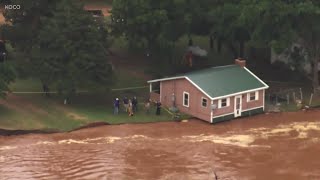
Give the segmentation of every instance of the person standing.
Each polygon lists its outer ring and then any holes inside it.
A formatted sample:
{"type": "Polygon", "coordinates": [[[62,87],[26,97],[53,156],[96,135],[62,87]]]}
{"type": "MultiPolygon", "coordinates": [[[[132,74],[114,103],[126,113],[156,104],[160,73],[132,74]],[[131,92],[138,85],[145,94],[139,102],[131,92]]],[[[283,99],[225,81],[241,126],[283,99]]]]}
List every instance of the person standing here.
{"type": "Polygon", "coordinates": [[[213,50],[214,46],[214,40],[212,34],[210,37],[210,49],[213,50]]]}
{"type": "Polygon", "coordinates": [[[119,110],[120,102],[118,98],[117,97],[114,101],[114,114],[119,114],[119,110]]]}
{"type": "Polygon", "coordinates": [[[129,104],[128,99],[127,97],[124,97],[123,102],[125,110],[125,112],[128,112],[128,102],[129,104]]]}
{"type": "Polygon", "coordinates": [[[145,106],[146,114],[149,114],[150,112],[150,99],[149,99],[145,102],[145,106]]]}
{"type": "Polygon", "coordinates": [[[157,101],[156,106],[156,115],[160,115],[161,111],[161,105],[160,101],[157,101]]]}
{"type": "Polygon", "coordinates": [[[133,112],[137,112],[138,110],[138,101],[135,95],[132,100],[133,112]]]}
{"type": "Polygon", "coordinates": [[[129,116],[133,116],[133,105],[131,100],[129,100],[128,103],[128,114],[129,116]]]}

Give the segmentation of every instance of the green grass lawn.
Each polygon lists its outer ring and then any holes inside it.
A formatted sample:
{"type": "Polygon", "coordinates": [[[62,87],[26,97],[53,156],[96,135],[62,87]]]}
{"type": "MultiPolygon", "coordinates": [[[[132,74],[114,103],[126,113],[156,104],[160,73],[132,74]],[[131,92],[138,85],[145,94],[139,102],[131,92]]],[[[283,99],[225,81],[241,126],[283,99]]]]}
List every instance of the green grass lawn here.
{"type": "Polygon", "coordinates": [[[14,82],[10,84],[10,90],[13,91],[38,91],[42,91],[42,86],[40,80],[36,79],[32,79],[31,78],[27,79],[18,79],[14,82]]]}
{"type": "MultiPolygon", "coordinates": [[[[0,105],[0,128],[13,130],[18,129],[26,130],[41,129],[53,129],[61,131],[67,131],[95,122],[106,122],[111,124],[134,123],[141,123],[165,121],[171,121],[173,116],[163,110],[161,116],[156,116],[154,107],[151,109],[150,114],[146,114],[142,106],[139,107],[139,111],[134,116],[130,117],[123,110],[117,115],[113,115],[112,102],[111,97],[113,94],[103,96],[101,95],[92,95],[80,94],[74,98],[71,104],[64,105],[62,99],[56,96],[48,98],[40,94],[20,94],[13,97],[9,96],[6,101],[7,101],[9,105],[0,105]]],[[[140,103],[144,101],[139,98],[140,103]]]]}
{"type": "Polygon", "coordinates": [[[112,0],[82,0],[83,3],[88,5],[97,6],[108,6],[112,5],[112,0]]]}
{"type": "Polygon", "coordinates": [[[117,69],[116,72],[116,81],[114,85],[111,87],[114,89],[120,88],[133,87],[146,86],[147,84],[146,80],[140,78],[135,76],[127,70],[125,69],[117,69]]]}

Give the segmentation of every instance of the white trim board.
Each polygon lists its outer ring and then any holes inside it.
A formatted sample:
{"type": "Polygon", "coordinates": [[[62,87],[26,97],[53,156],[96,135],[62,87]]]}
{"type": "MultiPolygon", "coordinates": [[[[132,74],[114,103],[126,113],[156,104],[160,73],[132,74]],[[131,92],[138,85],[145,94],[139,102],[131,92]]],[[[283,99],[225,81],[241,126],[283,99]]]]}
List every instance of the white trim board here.
{"type": "MultiPolygon", "coordinates": [[[[234,111],[233,113],[229,113],[217,116],[213,116],[212,114],[212,119],[221,117],[229,115],[234,115],[234,111]]],[[[262,108],[264,107],[262,106],[258,107],[252,108],[249,109],[243,110],[240,112],[244,112],[257,109],[262,108]]],[[[244,116],[239,116],[242,117],[244,116]]]]}
{"type": "Polygon", "coordinates": [[[265,90],[263,90],[263,98],[262,96],[263,100],[263,111],[265,111],[265,90]]]}
{"type": "Polygon", "coordinates": [[[247,93],[261,90],[267,89],[267,87],[261,87],[263,88],[259,88],[243,91],[242,91],[235,93],[223,96],[216,97],[211,100],[223,99],[221,98],[226,98],[238,95],[247,93]]]}
{"type": "Polygon", "coordinates": [[[160,103],[162,99],[162,82],[160,82],[160,86],[159,89],[160,87],[159,98],[160,103]]]}
{"type": "Polygon", "coordinates": [[[221,115],[215,116],[213,114],[212,118],[214,118],[212,119],[217,118],[229,115],[234,115],[234,112],[230,113],[229,113],[221,115]]]}
{"type": "Polygon", "coordinates": [[[195,83],[190,79],[187,77],[185,77],[187,80],[199,90],[208,97],[210,97],[208,98],[212,100],[213,98],[202,89],[195,83]]]}
{"type": "Polygon", "coordinates": [[[178,77],[174,77],[166,78],[158,79],[147,81],[147,83],[150,83],[162,81],[172,80],[186,78],[186,76],[176,76],[178,77]]]}
{"type": "Polygon", "coordinates": [[[210,116],[210,122],[213,123],[213,111],[211,107],[212,107],[213,103],[213,100],[211,100],[210,110],[211,108],[210,116]]]}
{"type": "Polygon", "coordinates": [[[265,107],[264,106],[260,106],[258,107],[253,108],[242,110],[242,112],[244,112],[249,111],[261,108],[265,107]]]}

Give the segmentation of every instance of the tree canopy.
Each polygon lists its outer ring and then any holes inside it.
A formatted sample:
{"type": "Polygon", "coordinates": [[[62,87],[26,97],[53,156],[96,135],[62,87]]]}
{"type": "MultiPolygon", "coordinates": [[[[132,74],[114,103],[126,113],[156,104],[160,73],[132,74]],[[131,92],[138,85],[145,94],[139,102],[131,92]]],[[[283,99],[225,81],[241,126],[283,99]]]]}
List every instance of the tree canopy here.
{"type": "Polygon", "coordinates": [[[72,92],[77,88],[82,87],[89,89],[93,87],[109,88],[112,82],[112,67],[107,58],[106,49],[103,42],[107,40],[104,35],[105,31],[102,30],[100,25],[94,21],[94,19],[87,12],[83,11],[82,6],[74,1],[63,0],[57,4],[53,17],[42,17],[40,20],[41,27],[39,29],[39,33],[36,38],[36,42],[32,47],[32,61],[34,76],[38,76],[44,83],[56,86],[59,90],[68,94],[72,92]]]}
{"type": "Polygon", "coordinates": [[[19,11],[6,11],[4,14],[7,22],[10,22],[6,25],[2,26],[4,38],[9,41],[14,48],[16,56],[14,60],[17,68],[24,71],[24,76],[29,76],[39,78],[44,85],[53,89],[55,88],[67,96],[70,96],[75,90],[83,87],[87,90],[108,89],[113,82],[113,76],[112,67],[107,57],[108,35],[104,25],[94,19],[89,13],[85,11],[81,2],[74,0],[59,0],[55,1],[47,0],[38,0],[32,1],[12,0],[12,3],[20,4],[23,10],[19,11]]]}
{"type": "Polygon", "coordinates": [[[317,65],[320,58],[319,52],[320,20],[319,22],[320,1],[314,0],[226,0],[206,0],[202,1],[188,0],[172,0],[154,1],[150,0],[134,1],[118,0],[113,2],[113,6],[112,15],[114,32],[125,36],[129,39],[141,39],[145,38],[149,44],[153,44],[156,37],[161,37],[169,41],[175,41],[185,34],[189,35],[196,34],[212,36],[219,42],[219,45],[224,44],[230,51],[234,57],[244,57],[245,44],[249,44],[252,47],[269,47],[274,49],[278,52],[282,51],[293,43],[298,41],[302,43],[314,68],[313,80],[315,89],[319,86],[317,74],[317,65]]]}

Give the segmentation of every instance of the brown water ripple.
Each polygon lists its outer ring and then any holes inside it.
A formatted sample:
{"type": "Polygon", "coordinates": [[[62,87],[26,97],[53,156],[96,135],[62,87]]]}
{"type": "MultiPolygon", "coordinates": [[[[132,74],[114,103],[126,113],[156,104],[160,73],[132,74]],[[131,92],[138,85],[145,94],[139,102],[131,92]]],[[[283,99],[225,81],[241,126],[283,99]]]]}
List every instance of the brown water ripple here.
{"type": "Polygon", "coordinates": [[[156,123],[156,124],[108,126],[81,130],[76,132],[46,135],[26,135],[20,136],[0,137],[0,179],[126,179],[200,179],[214,179],[214,172],[222,179],[274,179],[320,179],[320,163],[318,155],[320,151],[320,123],[319,119],[320,111],[305,113],[292,113],[276,115],[264,115],[215,125],[211,125],[198,121],[191,121],[187,123],[156,123]]]}

